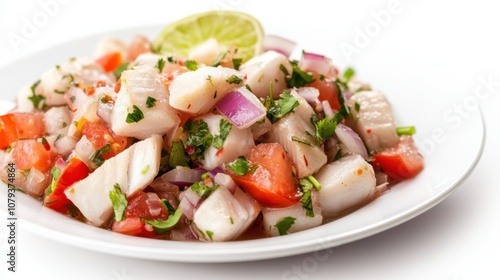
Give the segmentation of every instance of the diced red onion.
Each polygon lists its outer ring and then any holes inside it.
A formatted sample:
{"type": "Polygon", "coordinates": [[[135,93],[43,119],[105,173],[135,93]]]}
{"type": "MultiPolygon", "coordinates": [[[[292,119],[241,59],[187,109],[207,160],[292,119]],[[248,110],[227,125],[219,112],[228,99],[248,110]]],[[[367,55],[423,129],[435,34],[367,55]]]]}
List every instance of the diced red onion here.
{"type": "Polygon", "coordinates": [[[188,187],[192,185],[192,184],[201,180],[201,175],[206,172],[203,170],[191,169],[187,167],[177,166],[176,168],[162,175],[161,179],[165,181],[180,187],[188,187]]]}
{"type": "Polygon", "coordinates": [[[264,51],[268,51],[272,50],[282,54],[287,57],[290,57],[297,44],[294,42],[288,39],[274,35],[267,35],[264,39],[264,44],[263,42],[264,50],[264,51]]]}
{"type": "Polygon", "coordinates": [[[83,136],[77,143],[74,151],[79,158],[83,160],[86,164],[90,166],[90,161],[93,154],[96,150],[92,144],[87,138],[86,136],[83,136]]]}
{"type": "Polygon", "coordinates": [[[190,188],[187,189],[187,190],[183,192],[183,199],[187,199],[191,204],[192,206],[196,208],[199,204],[201,200],[201,197],[190,188]]]}
{"type": "Polygon", "coordinates": [[[330,103],[327,101],[325,100],[321,102],[324,114],[326,114],[324,115],[330,119],[334,116],[335,113],[331,107],[330,103]]]}
{"type": "Polygon", "coordinates": [[[100,101],[98,101],[98,104],[96,113],[98,117],[106,123],[109,124],[111,123],[111,114],[115,104],[106,102],[104,103],[100,101]]]}
{"type": "Polygon", "coordinates": [[[302,87],[297,89],[297,93],[305,99],[308,103],[312,104],[316,103],[319,97],[319,93],[320,94],[318,89],[313,87],[302,87]]]}
{"type": "Polygon", "coordinates": [[[383,184],[388,183],[389,179],[388,180],[388,175],[382,172],[376,172],[375,174],[376,180],[376,184],[379,185],[383,184]]]}
{"type": "Polygon", "coordinates": [[[365,160],[368,159],[368,154],[365,146],[358,134],[351,129],[351,128],[347,126],[342,124],[338,124],[336,128],[335,133],[339,139],[347,148],[351,153],[358,154],[362,156],[365,160]]]}
{"type": "Polygon", "coordinates": [[[237,186],[233,179],[228,175],[224,173],[218,173],[214,178],[214,183],[215,185],[219,185],[226,188],[233,194],[235,193],[237,186]]]}
{"type": "Polygon", "coordinates": [[[178,208],[182,210],[182,212],[186,217],[187,219],[192,220],[193,220],[194,216],[194,212],[195,208],[194,207],[188,200],[189,199],[183,198],[185,199],[181,199],[178,208]]]}
{"type": "Polygon", "coordinates": [[[308,52],[304,52],[301,59],[299,63],[299,67],[304,70],[313,71],[321,75],[323,75],[329,78],[332,78],[336,76],[335,68],[332,63],[330,59],[322,55],[317,54],[308,52]]]}
{"type": "Polygon", "coordinates": [[[40,171],[34,168],[31,168],[27,176],[23,185],[26,192],[34,196],[40,196],[46,188],[49,183],[49,177],[51,176],[46,176],[40,171]]]}
{"type": "Polygon", "coordinates": [[[63,157],[67,157],[75,148],[77,143],[76,139],[70,136],[65,136],[55,141],[54,145],[57,152],[63,156],[63,157]]]}
{"type": "Polygon", "coordinates": [[[244,87],[238,89],[230,92],[225,96],[216,104],[216,108],[221,112],[221,114],[228,118],[231,123],[241,129],[249,127],[255,123],[262,120],[266,114],[266,109],[254,94],[244,87]]]}

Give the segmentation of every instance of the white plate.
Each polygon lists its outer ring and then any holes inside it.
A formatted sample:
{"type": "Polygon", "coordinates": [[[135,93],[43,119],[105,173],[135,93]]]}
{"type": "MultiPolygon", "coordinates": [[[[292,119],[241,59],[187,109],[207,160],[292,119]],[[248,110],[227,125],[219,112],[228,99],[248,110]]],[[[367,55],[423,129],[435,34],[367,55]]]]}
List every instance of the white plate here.
{"type": "MultiPolygon", "coordinates": [[[[373,202],[354,213],[332,222],[313,229],[285,236],[256,240],[219,243],[198,243],[163,241],[125,236],[78,222],[43,207],[39,201],[18,192],[16,212],[23,227],[47,238],[83,248],[116,255],[147,259],[187,262],[228,262],[257,260],[294,255],[329,248],[370,236],[398,225],[413,218],[434,206],[443,200],[467,178],[479,160],[483,148],[485,131],[481,114],[477,110],[469,112],[468,116],[463,118],[454,113],[453,119],[447,118],[441,113],[452,108],[454,95],[443,93],[438,95],[430,89],[411,94],[411,90],[405,84],[411,84],[411,76],[406,79],[401,79],[397,82],[392,81],[392,88],[408,93],[403,95],[385,91],[388,99],[392,103],[398,125],[415,125],[418,131],[414,138],[425,156],[426,165],[425,170],[414,179],[401,183],[373,202]]],[[[63,44],[29,56],[0,69],[2,92],[10,93],[0,101],[0,113],[4,113],[11,108],[15,95],[22,86],[36,81],[46,69],[71,57],[86,55],[90,57],[96,44],[104,35],[100,34],[63,44]]],[[[152,27],[116,32],[112,35],[128,40],[135,34],[157,35],[161,27],[152,27]]],[[[0,189],[0,201],[7,201],[7,189],[3,183],[0,189]]],[[[6,203],[0,203],[0,210],[6,216],[6,203]]],[[[380,69],[364,69],[366,74],[375,73],[380,69]]]]}

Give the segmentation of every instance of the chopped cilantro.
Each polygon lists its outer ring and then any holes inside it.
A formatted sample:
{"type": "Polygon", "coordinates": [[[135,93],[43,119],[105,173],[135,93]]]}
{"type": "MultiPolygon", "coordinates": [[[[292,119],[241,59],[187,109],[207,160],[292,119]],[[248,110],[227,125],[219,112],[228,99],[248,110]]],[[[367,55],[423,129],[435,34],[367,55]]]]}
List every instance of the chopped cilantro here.
{"type": "Polygon", "coordinates": [[[168,56],[167,59],[168,62],[172,64],[176,64],[177,62],[178,61],[174,60],[172,56],[168,56]]]}
{"type": "Polygon", "coordinates": [[[120,79],[123,71],[127,70],[127,68],[129,64],[128,62],[125,62],[121,64],[117,69],[113,71],[113,73],[116,78],[116,80],[120,79]]]}
{"type": "Polygon", "coordinates": [[[156,229],[163,231],[165,231],[169,230],[177,224],[182,216],[182,211],[179,207],[174,213],[175,214],[170,214],[167,219],[168,220],[161,221],[163,220],[151,220],[144,218],[141,217],[141,220],[152,226],[156,229]]]}
{"type": "Polygon", "coordinates": [[[168,165],[169,163],[170,168],[174,168],[177,166],[184,166],[188,167],[189,165],[189,158],[186,156],[184,147],[183,143],[180,141],[178,142],[173,142],[172,145],[170,156],[168,160],[168,165]]]}
{"type": "Polygon", "coordinates": [[[342,156],[342,149],[339,149],[336,153],[334,157],[333,161],[335,161],[339,160],[342,156]]]}
{"type": "Polygon", "coordinates": [[[149,171],[150,167],[149,163],[148,165],[147,165],[141,170],[141,174],[144,175],[149,171]]]}
{"type": "Polygon", "coordinates": [[[165,65],[165,60],[162,58],[158,59],[158,60],[155,66],[158,70],[159,69],[160,74],[163,70],[165,65]]]}
{"type": "Polygon", "coordinates": [[[224,119],[221,119],[219,125],[220,135],[215,136],[213,141],[213,145],[216,149],[220,149],[223,147],[224,143],[224,142],[228,136],[232,128],[232,124],[228,121],[224,119]]]}
{"type": "Polygon", "coordinates": [[[205,199],[213,192],[219,188],[219,185],[216,185],[212,187],[208,187],[202,183],[201,182],[197,182],[190,186],[190,187],[193,192],[194,192],[203,199],[205,199]]]}
{"type": "Polygon", "coordinates": [[[267,116],[271,123],[275,123],[278,119],[282,118],[287,114],[293,111],[295,107],[299,106],[299,102],[288,92],[286,91],[280,95],[280,99],[276,100],[272,97],[272,87],[271,85],[270,96],[263,101],[263,103],[267,110],[267,116]]]}
{"type": "Polygon", "coordinates": [[[290,61],[292,65],[292,70],[293,68],[292,74],[290,75],[284,66],[280,65],[280,69],[282,70],[285,75],[285,79],[288,88],[298,88],[303,87],[315,81],[315,79],[313,75],[305,72],[299,68],[298,63],[297,61],[290,61]]]}
{"type": "Polygon", "coordinates": [[[333,136],[337,125],[339,123],[350,113],[350,109],[345,101],[344,95],[339,85],[335,83],[337,85],[338,95],[338,99],[341,106],[338,112],[330,119],[327,117],[321,120],[317,120],[317,115],[313,115],[310,120],[313,125],[315,126],[316,130],[316,138],[320,141],[325,141],[333,136]]]}
{"type": "Polygon", "coordinates": [[[416,130],[417,129],[413,126],[408,126],[406,127],[400,127],[396,128],[396,132],[399,136],[406,135],[411,135],[415,134],[416,130]]]}
{"type": "Polygon", "coordinates": [[[61,170],[58,168],[54,166],[51,170],[50,173],[52,176],[52,181],[45,191],[45,196],[48,196],[55,190],[57,181],[61,173],[61,170]]]}
{"type": "Polygon", "coordinates": [[[192,160],[200,159],[204,159],[204,152],[212,145],[213,139],[213,135],[209,132],[207,123],[201,119],[199,120],[188,120],[185,124],[183,128],[189,135],[185,144],[187,149],[190,146],[194,148],[194,153],[188,153],[192,160]]]}
{"type": "Polygon", "coordinates": [[[133,105],[133,112],[128,114],[126,118],[126,122],[130,124],[131,123],[138,122],[144,118],[144,115],[142,111],[135,105],[133,105]]]}
{"type": "Polygon", "coordinates": [[[240,84],[243,80],[237,76],[233,74],[233,75],[229,77],[226,81],[227,82],[230,84],[240,84]]]}
{"type": "Polygon", "coordinates": [[[351,78],[355,75],[355,70],[351,68],[347,68],[344,73],[343,76],[343,80],[345,83],[349,82],[351,78]]]}
{"type": "Polygon", "coordinates": [[[292,217],[288,216],[279,220],[274,226],[278,231],[280,235],[287,235],[288,233],[288,231],[294,223],[296,219],[292,217]]]}
{"type": "Polygon", "coordinates": [[[313,205],[312,198],[312,192],[313,188],[315,188],[319,191],[321,189],[321,185],[319,183],[315,178],[311,176],[307,176],[307,177],[301,179],[300,182],[300,186],[302,190],[303,194],[303,195],[300,201],[303,207],[306,211],[306,216],[310,217],[314,217],[313,205]]]}
{"type": "Polygon", "coordinates": [[[127,197],[123,194],[119,184],[117,182],[114,186],[114,189],[109,192],[109,197],[112,203],[114,211],[114,217],[117,222],[124,220],[125,216],[124,215],[126,209],[128,205],[127,197]]]}
{"type": "Polygon", "coordinates": [[[215,67],[219,66],[221,63],[221,62],[227,54],[228,52],[226,51],[221,52],[217,57],[216,57],[212,63],[212,66],[215,67]]]}
{"type": "Polygon", "coordinates": [[[295,142],[296,142],[309,146],[313,147],[314,145],[310,142],[305,139],[294,135],[294,136],[291,137],[291,140],[295,142]]]}
{"type": "Polygon", "coordinates": [[[214,233],[212,231],[208,230],[206,230],[206,233],[210,239],[211,240],[213,240],[213,235],[214,233]]]}
{"type": "Polygon", "coordinates": [[[161,201],[168,211],[169,215],[170,215],[175,212],[175,209],[171,203],[166,199],[162,199],[161,201]]]}
{"type": "Polygon", "coordinates": [[[213,81],[211,75],[208,75],[206,79],[208,82],[209,80],[209,83],[213,86],[214,86],[213,81]]]}
{"type": "Polygon", "coordinates": [[[39,85],[41,81],[39,80],[33,84],[30,88],[33,95],[27,98],[32,101],[33,104],[35,109],[42,109],[44,106],[45,97],[42,95],[40,95],[36,94],[36,89],[38,85],[39,85]]]}
{"type": "Polygon", "coordinates": [[[357,102],[355,102],[354,107],[355,107],[355,111],[358,112],[360,111],[360,107],[361,105],[357,102]]]}
{"type": "Polygon", "coordinates": [[[242,155],[235,160],[227,165],[232,171],[238,175],[243,176],[250,172],[251,173],[253,174],[258,166],[259,165],[250,165],[250,164],[242,155]]]}
{"type": "Polygon", "coordinates": [[[146,101],[146,106],[147,108],[151,108],[154,107],[157,100],[154,98],[150,96],[149,95],[146,101]]]}
{"type": "Polygon", "coordinates": [[[184,66],[190,70],[192,71],[196,71],[198,69],[198,65],[196,61],[194,60],[188,60],[184,62],[184,66]]]}
{"type": "Polygon", "coordinates": [[[240,58],[235,58],[231,60],[233,61],[232,62],[235,70],[239,70],[240,67],[242,63],[242,59],[240,58]]]}
{"type": "Polygon", "coordinates": [[[99,167],[100,166],[104,163],[105,159],[104,159],[103,155],[108,153],[110,151],[111,147],[111,146],[109,143],[102,148],[94,152],[91,157],[92,161],[99,167]]]}

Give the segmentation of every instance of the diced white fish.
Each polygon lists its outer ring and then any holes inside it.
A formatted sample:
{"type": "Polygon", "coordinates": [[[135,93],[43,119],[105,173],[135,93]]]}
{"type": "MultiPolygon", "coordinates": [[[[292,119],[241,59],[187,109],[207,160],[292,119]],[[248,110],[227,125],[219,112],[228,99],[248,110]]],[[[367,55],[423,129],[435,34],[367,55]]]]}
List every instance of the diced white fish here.
{"type": "Polygon", "coordinates": [[[385,149],[394,147],[399,142],[399,138],[396,132],[396,128],[390,106],[382,93],[374,91],[362,91],[353,95],[348,101],[348,103],[351,108],[355,108],[355,103],[359,104],[359,110],[351,110],[353,115],[354,123],[353,128],[363,140],[369,150],[377,152],[385,149]]]}
{"type": "Polygon", "coordinates": [[[116,134],[141,139],[147,138],[154,134],[164,135],[170,130],[178,125],[180,121],[177,111],[172,108],[169,104],[169,94],[167,89],[162,82],[158,69],[145,65],[130,70],[124,71],[121,76],[122,84],[111,115],[111,125],[112,129],[116,134]],[[134,120],[128,119],[130,115],[134,115],[138,118],[134,120]]]}
{"type": "Polygon", "coordinates": [[[121,191],[128,197],[137,191],[143,189],[153,181],[159,169],[159,160],[162,141],[161,136],[155,135],[148,139],[138,142],[114,157],[107,160],[98,168],[86,178],[76,183],[71,187],[65,191],[65,194],[91,223],[97,226],[102,226],[111,218],[113,210],[112,204],[109,196],[109,192],[114,189],[114,185],[119,184],[121,191]]]}
{"type": "Polygon", "coordinates": [[[57,107],[53,107],[46,112],[45,111],[44,121],[47,135],[57,135],[61,134],[66,135],[68,128],[71,123],[72,119],[72,114],[70,110],[69,110],[67,106],[61,106],[57,107]]]}
{"type": "Polygon", "coordinates": [[[97,115],[98,100],[97,95],[86,95],[83,90],[77,87],[71,87],[66,94],[66,99],[72,99],[76,101],[69,103],[70,107],[74,112],[72,117],[74,121],[71,121],[69,126],[67,135],[77,138],[81,138],[81,126],[84,124],[80,122],[96,122],[100,119],[97,115]]]}
{"type": "Polygon", "coordinates": [[[280,232],[276,226],[280,220],[289,217],[294,219],[293,223],[287,232],[287,234],[301,231],[316,227],[322,224],[323,220],[321,206],[318,199],[318,195],[317,191],[313,191],[311,197],[313,204],[313,217],[307,216],[306,211],[300,202],[290,206],[282,208],[276,208],[262,207],[263,221],[263,229],[266,234],[272,236],[279,236],[280,232]]]}
{"type": "Polygon", "coordinates": [[[219,187],[201,204],[194,214],[193,223],[205,240],[218,242],[234,240],[243,234],[254,222],[260,211],[260,206],[254,199],[239,188],[237,188],[233,196],[227,188],[219,187]]]}
{"type": "MultiPolygon", "coordinates": [[[[17,107],[14,109],[18,112],[31,112],[35,110],[35,103],[29,98],[33,98],[33,93],[31,89],[31,85],[24,85],[19,91],[16,98],[17,100],[17,107]]],[[[36,109],[40,109],[40,106],[36,109]]]]}
{"type": "Polygon", "coordinates": [[[292,74],[292,66],[287,57],[275,51],[268,51],[253,58],[241,65],[240,70],[243,73],[247,75],[247,84],[251,90],[257,97],[264,98],[269,96],[271,82],[273,85],[273,94],[274,98],[278,98],[281,93],[287,88],[284,71],[280,68],[282,64],[288,73],[292,74]]]}
{"type": "Polygon", "coordinates": [[[105,36],[107,37],[102,38],[97,45],[94,51],[94,57],[98,59],[108,54],[119,52],[124,59],[127,58],[128,54],[128,45],[123,41],[117,38],[109,36],[105,36]]]}
{"type": "Polygon", "coordinates": [[[225,47],[219,44],[215,38],[210,38],[203,42],[192,49],[187,57],[190,59],[206,65],[211,65],[212,63],[218,56],[221,52],[225,51],[225,47]]]}
{"type": "MultiPolygon", "coordinates": [[[[218,149],[211,145],[204,153],[203,167],[207,170],[211,170],[225,163],[228,163],[234,160],[238,157],[248,154],[255,145],[250,128],[240,129],[233,125],[232,125],[229,133],[223,144],[222,148],[218,149]]],[[[199,118],[207,123],[210,134],[215,136],[220,135],[220,124],[222,120],[229,121],[223,116],[210,113],[199,118]]]]}
{"type": "Polygon", "coordinates": [[[259,121],[254,124],[251,126],[251,130],[253,135],[253,139],[256,141],[261,139],[261,137],[265,135],[267,133],[272,129],[272,125],[268,118],[266,117],[261,121],[259,121]]]}
{"type": "Polygon", "coordinates": [[[72,152],[76,147],[78,141],[75,137],[64,135],[66,136],[59,137],[55,140],[54,145],[56,149],[58,154],[62,156],[61,157],[66,159],[72,152]]]}
{"type": "Polygon", "coordinates": [[[158,61],[162,58],[166,61],[168,60],[163,56],[158,54],[150,53],[143,53],[145,54],[140,54],[129,66],[128,68],[130,69],[134,67],[145,65],[147,65],[151,67],[155,67],[158,63],[158,61]]]}
{"type": "Polygon", "coordinates": [[[176,77],[169,86],[170,94],[170,105],[176,109],[196,115],[201,115],[210,112],[218,101],[223,98],[226,94],[232,90],[242,86],[246,75],[233,69],[218,67],[201,67],[195,71],[191,71],[183,73],[176,77]]]}
{"type": "Polygon", "coordinates": [[[365,161],[360,155],[350,155],[326,165],[319,170],[314,176],[322,187],[319,192],[319,200],[322,210],[323,217],[333,217],[341,215],[346,212],[360,206],[374,198],[375,193],[376,181],[375,174],[372,166],[365,161]]]}
{"type": "Polygon", "coordinates": [[[276,142],[282,145],[297,169],[297,174],[299,178],[305,177],[313,174],[321,168],[327,161],[327,157],[322,146],[320,146],[314,136],[315,129],[310,121],[310,117],[315,113],[306,100],[300,96],[295,91],[291,91],[292,96],[299,101],[299,105],[294,110],[294,112],[290,113],[275,123],[273,125],[271,130],[266,136],[265,142],[276,142]]]}

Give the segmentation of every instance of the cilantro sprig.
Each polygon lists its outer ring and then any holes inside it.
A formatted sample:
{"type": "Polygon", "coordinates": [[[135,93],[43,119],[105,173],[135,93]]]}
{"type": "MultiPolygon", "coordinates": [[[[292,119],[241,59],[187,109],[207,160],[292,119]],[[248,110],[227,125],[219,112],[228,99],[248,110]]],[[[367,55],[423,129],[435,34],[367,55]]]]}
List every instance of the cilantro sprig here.
{"type": "Polygon", "coordinates": [[[219,125],[220,134],[215,136],[213,141],[213,145],[216,149],[220,149],[223,147],[224,143],[228,136],[232,128],[232,124],[228,121],[224,119],[221,119],[219,125]]]}
{"type": "Polygon", "coordinates": [[[289,72],[284,65],[280,65],[280,70],[284,73],[285,77],[285,80],[288,88],[298,88],[303,87],[315,81],[315,79],[313,75],[306,72],[300,69],[300,68],[297,61],[290,61],[290,62],[292,66],[292,73],[289,73],[289,72]]]}
{"type": "Polygon", "coordinates": [[[229,169],[231,169],[234,173],[238,175],[243,176],[250,172],[251,173],[253,174],[258,166],[259,165],[251,165],[249,161],[244,158],[246,157],[241,156],[237,158],[237,159],[230,163],[226,165],[229,169]]]}
{"type": "Polygon", "coordinates": [[[125,216],[125,211],[128,205],[128,202],[126,197],[121,190],[120,186],[117,182],[109,193],[109,197],[112,203],[113,208],[114,212],[114,217],[117,222],[124,220],[125,216]]]}
{"type": "Polygon", "coordinates": [[[279,235],[287,235],[288,233],[288,231],[295,222],[296,218],[290,217],[291,216],[286,216],[279,220],[274,226],[278,231],[279,233],[279,235]]]}
{"type": "Polygon", "coordinates": [[[270,86],[270,94],[267,98],[262,101],[263,105],[267,108],[267,116],[271,123],[275,123],[281,118],[290,113],[293,112],[294,108],[300,105],[297,99],[294,98],[290,93],[286,91],[281,94],[279,100],[274,100],[273,96],[272,83],[270,86]]]}
{"type": "Polygon", "coordinates": [[[306,216],[310,217],[314,217],[314,212],[313,208],[312,195],[313,187],[317,190],[321,190],[321,186],[319,182],[312,176],[308,176],[306,177],[301,179],[300,182],[300,186],[302,190],[303,194],[303,195],[300,201],[302,205],[304,210],[306,210],[306,216]]]}
{"type": "Polygon", "coordinates": [[[209,131],[207,123],[201,119],[199,120],[188,120],[185,124],[183,128],[188,134],[187,140],[185,144],[186,148],[191,147],[194,149],[193,153],[189,154],[190,158],[194,161],[198,159],[204,159],[204,152],[212,145],[213,139],[213,135],[209,131]]]}

